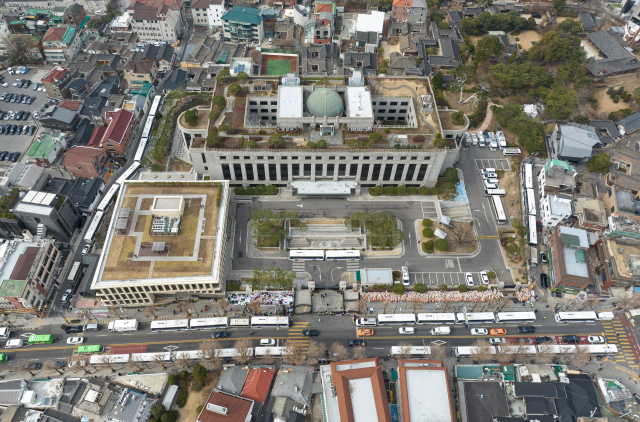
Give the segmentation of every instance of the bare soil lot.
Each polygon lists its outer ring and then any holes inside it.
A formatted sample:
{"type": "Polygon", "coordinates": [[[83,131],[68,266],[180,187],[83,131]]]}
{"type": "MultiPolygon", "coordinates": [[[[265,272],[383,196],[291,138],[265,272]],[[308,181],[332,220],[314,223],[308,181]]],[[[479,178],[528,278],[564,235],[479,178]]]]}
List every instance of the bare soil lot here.
{"type": "Polygon", "coordinates": [[[533,46],[532,42],[537,42],[542,38],[536,31],[532,30],[521,31],[517,36],[512,35],[513,40],[518,44],[521,45],[523,50],[527,50],[533,46]],[[516,36],[520,40],[518,41],[515,40],[516,36]]]}
{"type": "MultiPolygon", "coordinates": [[[[445,98],[449,103],[453,109],[462,110],[466,115],[470,115],[475,111],[473,108],[474,102],[471,100],[463,104],[459,103],[461,93],[457,92],[443,91],[445,98]]],[[[463,92],[462,96],[463,102],[474,94],[473,93],[463,92]]]]}

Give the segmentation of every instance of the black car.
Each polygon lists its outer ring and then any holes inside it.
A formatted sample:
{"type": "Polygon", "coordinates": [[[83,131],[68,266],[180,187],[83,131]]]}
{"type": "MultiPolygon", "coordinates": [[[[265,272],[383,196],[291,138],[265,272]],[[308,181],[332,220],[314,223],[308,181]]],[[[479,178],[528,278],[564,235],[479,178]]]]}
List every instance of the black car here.
{"type": "Polygon", "coordinates": [[[229,336],[229,332],[227,331],[220,331],[212,334],[212,338],[215,339],[224,338],[228,338],[229,336]]]}
{"type": "Polygon", "coordinates": [[[73,326],[65,326],[64,331],[65,329],[65,333],[69,334],[74,333],[79,333],[83,331],[83,326],[81,325],[75,325],[73,326]]]}
{"type": "Polygon", "coordinates": [[[303,330],[301,335],[303,336],[310,337],[315,337],[319,335],[319,331],[317,330],[303,330]]]}
{"type": "Polygon", "coordinates": [[[23,122],[24,121],[28,120],[29,116],[30,116],[30,112],[29,111],[25,111],[22,117],[23,122]]]}
{"type": "Polygon", "coordinates": [[[33,362],[32,364],[31,362],[31,366],[33,370],[37,370],[41,369],[42,365],[42,364],[37,362],[33,362]]]}
{"type": "Polygon", "coordinates": [[[35,133],[36,127],[37,126],[31,126],[29,131],[29,135],[33,135],[35,133]]]}
{"type": "Polygon", "coordinates": [[[518,327],[518,332],[521,333],[533,333],[535,332],[535,328],[531,326],[522,326],[518,327]]]}
{"type": "Polygon", "coordinates": [[[30,80],[26,80],[25,82],[25,86],[23,87],[27,88],[31,85],[31,81],[30,80]]]}
{"type": "Polygon", "coordinates": [[[536,13],[532,13],[531,16],[532,17],[536,19],[540,19],[543,17],[540,14],[536,13]]]}
{"type": "Polygon", "coordinates": [[[545,336],[535,337],[535,342],[538,344],[550,342],[554,341],[553,340],[551,337],[545,336]]]}
{"type": "Polygon", "coordinates": [[[16,153],[13,153],[10,159],[11,162],[15,162],[19,159],[20,155],[20,153],[18,152],[14,152],[16,153]]]}
{"type": "Polygon", "coordinates": [[[239,257],[243,257],[243,252],[241,251],[239,251],[238,254],[239,257]]]}
{"type": "Polygon", "coordinates": [[[18,135],[22,134],[23,128],[23,126],[18,126],[16,133],[18,135]]]}
{"type": "Polygon", "coordinates": [[[575,343],[575,344],[579,343],[580,339],[580,337],[575,335],[567,335],[562,337],[563,342],[568,343],[575,343]]]}
{"type": "Polygon", "coordinates": [[[365,346],[365,340],[363,339],[356,339],[352,340],[349,340],[348,344],[350,347],[357,346],[365,346]]]}
{"type": "Polygon", "coordinates": [[[548,278],[547,274],[543,273],[540,274],[540,279],[541,287],[545,289],[549,287],[548,282],[548,278]]]}

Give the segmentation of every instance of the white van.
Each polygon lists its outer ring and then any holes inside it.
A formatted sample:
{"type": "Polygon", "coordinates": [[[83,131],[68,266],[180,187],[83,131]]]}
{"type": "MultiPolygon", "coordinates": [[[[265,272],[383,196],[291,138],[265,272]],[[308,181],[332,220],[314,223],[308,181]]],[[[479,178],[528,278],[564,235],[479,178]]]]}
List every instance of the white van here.
{"type": "Polygon", "coordinates": [[[496,173],[496,169],[494,168],[483,168],[481,171],[481,173],[485,174],[488,173],[496,173]]]}
{"type": "Polygon", "coordinates": [[[484,180],[485,184],[499,184],[499,180],[494,178],[492,179],[486,179],[484,180]]]}
{"type": "Polygon", "coordinates": [[[23,345],[23,340],[19,339],[16,339],[12,340],[8,340],[5,344],[5,348],[21,348],[23,345]]]}
{"type": "Polygon", "coordinates": [[[0,328],[0,338],[9,338],[10,334],[10,329],[5,327],[1,327],[3,328],[0,328]]]}
{"type": "Polygon", "coordinates": [[[637,310],[629,310],[627,313],[630,318],[633,318],[640,317],[640,309],[635,309],[637,310]]]}
{"type": "Polygon", "coordinates": [[[356,320],[356,326],[360,327],[363,326],[375,326],[377,325],[377,321],[376,318],[360,318],[356,320]]]}
{"type": "Polygon", "coordinates": [[[611,312],[599,312],[601,313],[597,313],[598,319],[598,320],[605,321],[613,320],[614,318],[614,314],[611,312]]]}
{"type": "Polygon", "coordinates": [[[449,335],[451,334],[451,330],[450,327],[436,327],[431,330],[431,334],[434,335],[449,335]]]}
{"type": "Polygon", "coordinates": [[[261,339],[260,342],[260,346],[275,346],[276,344],[276,340],[274,339],[261,339]]]}
{"type": "Polygon", "coordinates": [[[485,183],[485,189],[489,189],[494,190],[499,188],[499,185],[497,184],[485,183]]]}
{"type": "Polygon", "coordinates": [[[407,266],[403,266],[401,267],[402,277],[402,282],[404,286],[408,286],[410,285],[409,280],[409,275],[408,268],[407,266]]]}

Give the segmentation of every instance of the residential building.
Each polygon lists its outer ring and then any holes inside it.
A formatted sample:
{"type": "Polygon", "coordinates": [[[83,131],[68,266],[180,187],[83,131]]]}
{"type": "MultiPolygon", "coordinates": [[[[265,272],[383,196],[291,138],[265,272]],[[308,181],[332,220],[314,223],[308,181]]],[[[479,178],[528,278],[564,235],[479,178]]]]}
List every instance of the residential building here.
{"type": "Polygon", "coordinates": [[[104,306],[115,304],[127,307],[155,303],[157,295],[164,297],[184,296],[206,298],[220,297],[224,294],[225,264],[227,242],[223,242],[227,228],[229,196],[229,183],[225,181],[213,181],[195,180],[197,175],[186,174],[184,178],[175,180],[167,187],[162,180],[136,181],[130,180],[123,183],[113,207],[114,217],[104,235],[104,246],[91,287],[104,306]],[[122,230],[122,226],[138,227],[139,219],[152,218],[156,225],[149,241],[142,232],[131,232],[122,230]],[[178,259],[173,254],[168,261],[169,248],[175,250],[176,245],[191,245],[178,259]],[[142,201],[136,200],[149,195],[154,199],[154,204],[150,210],[140,208],[142,201]],[[123,237],[134,245],[132,257],[123,252],[123,237]],[[195,225],[180,225],[183,213],[190,213],[195,225]],[[165,243],[160,249],[152,250],[153,242],[165,243]],[[205,225],[204,220],[218,222],[205,225]],[[185,200],[190,203],[190,207],[184,208],[185,200]],[[201,210],[194,214],[189,209],[201,210]]]}
{"type": "Polygon", "coordinates": [[[124,75],[130,89],[140,89],[145,84],[153,84],[156,78],[158,70],[155,61],[143,60],[131,60],[124,66],[124,75]]]}
{"type": "Polygon", "coordinates": [[[631,190],[635,198],[640,192],[640,142],[631,142],[619,148],[612,149],[610,153],[612,165],[609,171],[605,176],[605,181],[608,186],[617,186],[621,188],[625,188],[631,190]]]}
{"type": "Polygon", "coordinates": [[[443,29],[439,27],[437,22],[431,22],[431,28],[432,38],[436,41],[439,48],[440,55],[429,55],[427,62],[431,68],[435,70],[446,69],[450,69],[463,61],[460,54],[459,45],[462,41],[462,37],[457,28],[449,29],[443,29]]]}
{"type": "MultiPolygon", "coordinates": [[[[199,27],[205,27],[210,30],[212,26],[209,21],[208,10],[211,0],[196,0],[191,3],[191,7],[190,9],[194,26],[199,27]]],[[[221,6],[224,1],[220,0],[221,6]]]]}
{"type": "Polygon", "coordinates": [[[621,138],[621,135],[618,128],[615,123],[610,120],[591,120],[590,125],[596,129],[596,132],[602,143],[608,146],[612,144],[621,138]]]}
{"type": "Polygon", "coordinates": [[[614,185],[609,187],[606,193],[601,196],[606,211],[609,216],[613,216],[640,221],[640,203],[636,195],[629,189],[614,185]]]}
{"type": "Polygon", "coordinates": [[[266,410],[265,414],[269,420],[274,420],[300,421],[304,416],[310,412],[309,404],[311,403],[313,379],[314,375],[314,367],[310,366],[295,366],[284,364],[279,369],[268,401],[264,407],[266,410]]]}
{"type": "Polygon", "coordinates": [[[73,3],[65,10],[63,18],[64,20],[64,24],[76,26],[75,27],[80,30],[80,24],[84,23],[87,17],[86,10],[81,4],[77,3],[73,3]]]}
{"type": "Polygon", "coordinates": [[[362,75],[369,76],[377,74],[377,54],[373,53],[367,53],[345,52],[344,55],[343,67],[345,68],[345,74],[348,68],[352,74],[359,71],[362,75]]]}
{"type": "Polygon", "coordinates": [[[159,72],[167,72],[172,70],[177,57],[175,48],[170,45],[164,44],[158,46],[151,44],[147,44],[141,54],[136,56],[136,60],[149,60],[155,62],[159,72]]]}
{"type": "Polygon", "coordinates": [[[222,17],[226,11],[223,0],[209,0],[209,4],[206,11],[209,25],[209,29],[214,29],[223,26],[222,17]]]}
{"type": "Polygon", "coordinates": [[[31,190],[19,201],[15,204],[11,211],[14,214],[21,220],[24,225],[32,234],[42,236],[51,236],[60,242],[69,242],[73,234],[73,230],[79,214],[78,210],[73,203],[65,198],[52,193],[40,192],[31,190]]]}
{"type": "Polygon", "coordinates": [[[68,26],[50,27],[42,41],[44,55],[48,61],[58,64],[64,63],[73,62],[76,56],[81,51],[81,41],[76,28],[68,26]]]}
{"type": "Polygon", "coordinates": [[[271,367],[254,367],[249,372],[241,394],[242,397],[252,400],[263,405],[268,399],[271,386],[275,373],[274,369],[271,367]]]}
{"type": "Polygon", "coordinates": [[[376,53],[380,35],[376,32],[364,32],[356,31],[354,41],[356,41],[357,47],[365,49],[365,52],[376,53]]]}
{"type": "MultiPolygon", "coordinates": [[[[323,12],[315,16],[315,26],[313,30],[313,43],[318,44],[324,44],[331,43],[333,39],[334,29],[334,15],[329,12],[323,12]]],[[[281,24],[280,33],[289,31],[293,34],[295,27],[292,19],[286,26],[281,24]]],[[[275,27],[279,27],[277,23],[275,27]]],[[[377,36],[377,32],[373,34],[377,36]]]]}
{"type": "Polygon", "coordinates": [[[25,165],[19,162],[16,162],[11,164],[4,175],[0,179],[0,194],[5,195],[9,194],[14,187],[31,189],[34,186],[44,171],[43,167],[33,164],[25,165]]]}
{"type": "Polygon", "coordinates": [[[398,379],[395,394],[398,406],[401,410],[401,422],[408,422],[435,421],[442,422],[456,422],[456,419],[447,369],[443,361],[437,361],[417,359],[398,359],[398,379]]]}
{"type": "Polygon", "coordinates": [[[145,42],[168,42],[173,45],[181,34],[182,24],[182,19],[180,7],[173,0],[171,5],[167,5],[163,3],[157,6],[144,4],[139,2],[134,2],[128,7],[127,11],[132,17],[132,30],[137,33],[140,41],[145,42]]]}
{"type": "Polygon", "coordinates": [[[71,97],[69,90],[70,85],[74,82],[74,72],[72,72],[66,68],[58,66],[54,66],[42,79],[41,82],[44,86],[49,96],[53,98],[67,99],[71,97]]]}
{"type": "MultiPolygon", "coordinates": [[[[326,417],[327,422],[341,422],[370,421],[388,422],[392,420],[382,369],[377,358],[370,358],[339,362],[333,362],[329,365],[320,366],[320,373],[324,395],[323,407],[323,413],[326,417]]],[[[448,396],[448,389],[444,392],[448,396]]]]}
{"type": "Polygon", "coordinates": [[[592,32],[597,30],[599,25],[597,23],[596,18],[594,14],[589,12],[580,12],[579,17],[582,24],[583,29],[587,32],[592,32]]]}
{"type": "Polygon", "coordinates": [[[38,165],[38,166],[48,168],[62,151],[66,148],[67,144],[63,135],[59,133],[52,135],[48,133],[42,133],[39,137],[32,145],[25,155],[25,157],[38,165]]]}
{"type": "Polygon", "coordinates": [[[338,66],[339,50],[339,46],[335,43],[329,43],[327,44],[313,44],[301,46],[300,73],[302,76],[317,77],[327,77],[333,75],[343,75],[345,69],[341,66],[338,66]]]}
{"type": "Polygon", "coordinates": [[[95,148],[84,146],[78,146],[71,148],[66,152],[63,163],[67,171],[76,177],[81,177],[89,179],[98,177],[102,175],[108,162],[108,157],[106,151],[102,149],[95,148]]]}
{"type": "Polygon", "coordinates": [[[397,22],[422,23],[426,22],[427,12],[427,3],[423,0],[393,0],[391,19],[397,22]]]}
{"type": "Polygon", "coordinates": [[[220,391],[235,395],[240,395],[242,391],[249,372],[248,367],[234,366],[223,368],[220,374],[216,389],[220,391]]]}
{"type": "Polygon", "coordinates": [[[552,159],[547,161],[538,174],[538,181],[539,193],[540,197],[550,194],[565,192],[572,194],[576,186],[576,181],[577,173],[571,165],[563,160],[552,159]]]}
{"type": "Polygon", "coordinates": [[[554,130],[548,140],[548,146],[551,158],[572,162],[580,162],[588,160],[593,155],[593,150],[601,147],[602,143],[597,134],[596,129],[591,126],[572,123],[566,124],[556,124],[554,130]]]}
{"type": "Polygon", "coordinates": [[[619,44],[609,32],[601,29],[594,33],[588,33],[587,36],[591,45],[603,58],[591,58],[587,63],[586,69],[597,79],[634,72],[640,69],[640,62],[633,53],[629,52],[624,46],[619,44]]]}
{"type": "MultiPolygon", "coordinates": [[[[70,110],[55,106],[51,106],[43,112],[39,121],[43,127],[59,131],[75,131],[80,121],[80,113],[77,111],[70,110]]],[[[84,106],[83,111],[86,109],[84,106]]]]}
{"type": "Polygon", "coordinates": [[[134,114],[130,111],[123,109],[106,112],[104,118],[108,125],[106,130],[102,138],[99,143],[100,148],[105,149],[110,157],[118,159],[124,159],[125,153],[134,133],[136,125],[134,118],[134,114]]]}
{"type": "Polygon", "coordinates": [[[372,11],[367,14],[357,14],[357,21],[354,27],[349,27],[349,36],[355,35],[356,32],[375,32],[379,34],[381,39],[384,31],[385,21],[385,13],[377,11],[372,11]]]}
{"type": "Polygon", "coordinates": [[[237,6],[233,6],[231,10],[222,15],[221,19],[223,23],[223,36],[230,39],[235,42],[254,43],[261,43],[264,38],[264,31],[263,20],[261,15],[261,9],[256,9],[237,6]]]}
{"type": "Polygon", "coordinates": [[[541,204],[542,221],[543,225],[549,228],[555,227],[560,223],[572,215],[572,209],[571,205],[573,196],[561,193],[554,195],[549,195],[542,197],[540,202],[541,204]]]}
{"type": "Polygon", "coordinates": [[[578,199],[574,201],[573,207],[574,207],[573,213],[574,221],[577,221],[579,227],[586,230],[601,231],[605,229],[607,225],[607,216],[603,202],[597,199],[578,198],[578,199]]]}
{"type": "Polygon", "coordinates": [[[252,414],[255,404],[252,400],[228,394],[217,390],[213,390],[208,398],[195,422],[250,422],[252,419],[252,414]]]}
{"type": "Polygon", "coordinates": [[[590,246],[586,230],[579,229],[563,226],[557,226],[553,231],[549,239],[549,248],[548,250],[550,283],[552,291],[560,290],[566,292],[575,294],[594,284],[594,279],[591,267],[588,250],[590,246]]]}
{"type": "Polygon", "coordinates": [[[55,194],[65,196],[77,207],[80,212],[87,213],[92,213],[99,201],[104,190],[104,183],[102,179],[98,178],[94,178],[90,180],[80,177],[71,180],[62,178],[53,178],[48,182],[47,191],[55,194]]]}
{"type": "Polygon", "coordinates": [[[389,63],[387,73],[388,75],[397,76],[418,75],[422,75],[422,72],[419,68],[415,57],[406,57],[401,54],[402,53],[394,52],[389,54],[389,63]]]}
{"type": "Polygon", "coordinates": [[[10,246],[0,251],[4,264],[0,270],[0,310],[31,308],[34,313],[42,306],[58,286],[56,279],[62,268],[63,263],[62,254],[51,239],[40,239],[36,242],[31,234],[25,233],[25,240],[14,240],[10,246]]]}
{"type": "Polygon", "coordinates": [[[69,94],[71,99],[76,101],[84,99],[88,96],[90,91],[90,87],[86,79],[82,78],[78,78],[73,82],[69,86],[69,94]]]}

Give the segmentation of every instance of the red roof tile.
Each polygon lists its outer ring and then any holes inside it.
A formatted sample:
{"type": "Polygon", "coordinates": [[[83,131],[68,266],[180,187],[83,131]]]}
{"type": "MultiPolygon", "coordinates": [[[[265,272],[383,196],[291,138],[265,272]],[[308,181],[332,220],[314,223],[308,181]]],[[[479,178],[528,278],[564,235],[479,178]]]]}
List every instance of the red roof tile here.
{"type": "Polygon", "coordinates": [[[81,101],[80,101],[63,100],[60,104],[59,106],[60,108],[64,108],[68,110],[77,111],[82,103],[81,101]]]}
{"type": "Polygon", "coordinates": [[[105,120],[111,119],[104,136],[101,142],[112,142],[118,144],[122,143],[122,139],[133,118],[133,113],[123,109],[118,109],[120,110],[105,113],[105,120]]]}
{"type": "Polygon", "coordinates": [[[254,403],[250,400],[220,392],[212,391],[199,416],[198,417],[197,422],[244,422],[250,413],[254,403]],[[228,412],[226,415],[220,414],[207,409],[207,404],[212,404],[226,408],[228,412]]]}
{"type": "Polygon", "coordinates": [[[67,27],[53,27],[48,30],[46,34],[43,38],[43,42],[52,41],[62,41],[68,29],[67,27]]]}
{"type": "Polygon", "coordinates": [[[156,8],[160,6],[170,6],[174,10],[180,10],[180,4],[175,0],[133,0],[129,7],[130,9],[139,6],[143,6],[154,7],[156,8]]]}
{"type": "Polygon", "coordinates": [[[274,369],[262,368],[250,370],[241,395],[246,398],[253,400],[260,403],[265,403],[273,377],[275,373],[274,369]]]}
{"type": "Polygon", "coordinates": [[[70,149],[66,152],[63,164],[66,166],[77,167],[81,164],[91,163],[101,155],[107,153],[102,149],[84,146],[75,146],[70,149]]]}
{"type": "MultiPolygon", "coordinates": [[[[40,249],[39,247],[27,247],[23,253],[19,257],[9,278],[9,279],[14,280],[26,280],[30,270],[33,264],[40,249]]],[[[23,292],[16,292],[15,291],[16,295],[21,295],[23,292]]]]}
{"type": "Polygon", "coordinates": [[[104,134],[106,131],[107,127],[102,125],[98,125],[100,126],[95,127],[91,137],[88,142],[86,146],[92,146],[99,147],[102,141],[104,134]]]}
{"type": "Polygon", "coordinates": [[[149,60],[129,60],[123,69],[127,70],[131,70],[135,74],[144,74],[149,72],[153,68],[154,62],[149,60]]]}
{"type": "Polygon", "coordinates": [[[52,83],[54,83],[60,80],[68,71],[67,69],[59,66],[55,66],[57,67],[52,68],[42,79],[43,82],[52,83]]]}
{"type": "Polygon", "coordinates": [[[319,14],[325,12],[329,13],[333,13],[333,3],[320,3],[322,4],[317,4],[316,9],[316,13],[319,14]]]}

